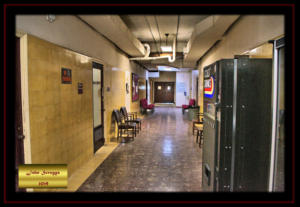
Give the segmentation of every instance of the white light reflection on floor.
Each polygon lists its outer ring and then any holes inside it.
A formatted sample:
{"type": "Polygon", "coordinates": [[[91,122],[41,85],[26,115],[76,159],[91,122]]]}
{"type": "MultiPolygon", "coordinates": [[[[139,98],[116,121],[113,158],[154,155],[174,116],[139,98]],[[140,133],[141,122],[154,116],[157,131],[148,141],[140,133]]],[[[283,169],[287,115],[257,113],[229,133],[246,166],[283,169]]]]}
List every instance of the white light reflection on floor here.
{"type": "Polygon", "coordinates": [[[164,139],[163,144],[163,154],[167,156],[170,156],[172,154],[172,150],[173,146],[172,141],[171,139],[164,139]]]}

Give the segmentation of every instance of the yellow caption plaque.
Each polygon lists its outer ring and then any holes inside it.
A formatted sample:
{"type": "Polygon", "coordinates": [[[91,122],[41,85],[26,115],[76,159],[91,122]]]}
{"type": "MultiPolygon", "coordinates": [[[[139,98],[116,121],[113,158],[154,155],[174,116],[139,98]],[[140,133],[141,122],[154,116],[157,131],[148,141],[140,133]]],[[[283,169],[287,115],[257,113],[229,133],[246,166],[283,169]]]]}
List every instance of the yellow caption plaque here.
{"type": "Polygon", "coordinates": [[[19,179],[19,188],[67,188],[68,180],[67,164],[26,164],[24,165],[19,165],[19,173],[18,171],[19,179]]]}

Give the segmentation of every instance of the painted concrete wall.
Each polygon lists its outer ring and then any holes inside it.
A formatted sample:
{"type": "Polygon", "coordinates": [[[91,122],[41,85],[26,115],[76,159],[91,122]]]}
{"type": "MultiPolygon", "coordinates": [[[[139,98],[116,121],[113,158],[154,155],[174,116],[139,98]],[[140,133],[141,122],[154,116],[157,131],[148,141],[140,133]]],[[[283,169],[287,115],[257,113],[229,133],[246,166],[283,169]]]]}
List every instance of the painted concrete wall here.
{"type": "Polygon", "coordinates": [[[29,104],[31,151],[32,163],[35,164],[68,164],[68,171],[70,175],[87,160],[93,156],[93,119],[92,82],[92,59],[88,57],[65,49],[32,36],[28,36],[28,74],[29,104]],[[61,67],[67,68],[72,70],[72,84],[61,84],[61,67]],[[83,83],[83,94],[77,94],[77,82],[83,83]]]}
{"type": "MultiPolygon", "coordinates": [[[[30,35],[27,36],[36,41],[30,42],[31,47],[36,48],[35,50],[28,49],[28,57],[32,60],[27,64],[32,68],[29,70],[37,70],[37,74],[45,69],[44,65],[49,65],[47,71],[56,74],[56,80],[58,77],[57,71],[63,64],[66,67],[77,68],[73,69],[83,74],[78,74],[74,76],[74,81],[78,81],[83,77],[84,85],[84,96],[88,96],[90,91],[88,83],[93,81],[87,78],[85,74],[92,71],[91,61],[95,61],[104,65],[104,125],[104,131],[106,143],[110,142],[111,138],[115,137],[115,126],[112,117],[112,109],[118,109],[122,106],[128,106],[127,111],[139,111],[139,101],[135,102],[131,102],[131,73],[137,73],[141,79],[145,79],[146,75],[146,71],[136,64],[130,61],[125,54],[124,54],[111,43],[81,22],[74,16],[65,15],[61,16],[57,16],[56,20],[52,23],[47,22],[44,15],[37,15],[29,16],[17,16],[16,25],[16,32],[30,35]],[[126,81],[129,81],[129,89],[130,93],[126,95],[126,81]],[[47,58],[43,64],[39,61],[40,57],[47,58]],[[54,54],[56,50],[63,54],[61,56],[54,54]]],[[[76,155],[86,153],[83,157],[79,156],[77,161],[73,160],[71,166],[71,172],[81,163],[86,161],[94,148],[88,143],[85,149],[89,154],[79,147],[76,152],[72,152],[73,148],[69,148],[70,152],[59,151],[62,157],[67,156],[68,153],[76,155]]],[[[57,97],[57,91],[62,90],[59,83],[53,82],[53,87],[57,87],[54,91],[50,91],[48,96],[44,96],[44,98],[37,98],[41,96],[29,93],[28,99],[32,101],[38,100],[43,101],[57,97]]],[[[73,100],[80,101],[67,93],[71,93],[75,96],[74,88],[76,84],[67,92],[63,90],[64,95],[69,98],[72,103],[72,110],[79,110],[74,106],[73,100]]],[[[42,162],[48,163],[47,156],[39,158],[33,158],[38,156],[32,152],[32,162],[35,163],[42,160],[33,160],[36,159],[46,159],[42,162]]],[[[39,79],[42,84],[51,84],[43,72],[39,79]]],[[[78,128],[87,127],[87,123],[72,123],[72,128],[78,128]]],[[[89,130],[89,133],[85,133],[85,140],[92,140],[92,132],[89,127],[82,130],[89,130]]],[[[52,116],[57,116],[58,110],[50,109],[46,112],[52,116]]],[[[79,146],[80,136],[83,136],[84,131],[74,135],[73,139],[78,141],[79,146]]],[[[92,103],[92,101],[82,100],[80,107],[86,106],[88,108],[88,103],[92,103]]],[[[36,116],[30,116],[30,121],[34,121],[44,109],[36,113],[36,116]]],[[[29,84],[36,84],[35,81],[30,81],[32,74],[28,74],[29,84]]],[[[31,147],[38,146],[39,144],[32,143],[26,146],[31,147]]],[[[29,126],[32,130],[35,126],[34,124],[29,126]]],[[[88,109],[82,110],[88,114],[88,109]]],[[[32,86],[30,85],[28,90],[30,91],[32,86]]],[[[82,115],[83,119],[87,115],[82,115]]],[[[89,97],[92,98],[92,92],[89,97]]],[[[29,163],[31,159],[27,159],[29,163]]],[[[70,111],[71,109],[64,109],[70,111]]],[[[144,96],[143,93],[140,97],[144,96]]]]}
{"type": "MultiPolygon", "coordinates": [[[[236,55],[240,55],[257,47],[268,42],[268,40],[275,39],[280,36],[284,35],[284,16],[280,15],[245,15],[247,16],[242,16],[240,20],[236,23],[226,36],[222,39],[220,43],[207,54],[202,59],[198,66],[199,74],[199,90],[198,94],[199,98],[198,104],[200,105],[200,110],[203,111],[203,68],[208,65],[220,59],[225,58],[232,58],[236,55]]],[[[264,53],[266,54],[265,56],[269,56],[270,52],[268,48],[264,53]]],[[[261,52],[260,56],[264,55],[261,52]]]]}
{"type": "Polygon", "coordinates": [[[188,104],[190,97],[190,91],[191,83],[190,81],[191,77],[191,73],[189,72],[176,72],[176,106],[182,107],[181,106],[184,104],[188,104]],[[186,96],[185,97],[184,92],[186,92],[186,96]]]}

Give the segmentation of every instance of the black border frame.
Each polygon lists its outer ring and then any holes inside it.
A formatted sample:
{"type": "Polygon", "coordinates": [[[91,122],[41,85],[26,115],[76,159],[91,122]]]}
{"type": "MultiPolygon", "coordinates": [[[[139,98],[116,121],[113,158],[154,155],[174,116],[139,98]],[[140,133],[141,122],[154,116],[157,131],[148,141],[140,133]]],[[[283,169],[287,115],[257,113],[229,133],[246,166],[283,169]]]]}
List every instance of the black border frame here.
{"type": "Polygon", "coordinates": [[[4,48],[3,63],[4,108],[3,151],[4,172],[3,181],[3,200],[5,204],[16,203],[106,203],[174,203],[229,204],[294,204],[295,202],[295,4],[286,3],[284,4],[251,4],[247,3],[243,4],[162,4],[87,4],[19,4],[4,4],[3,11],[3,43],[4,48]],[[104,196],[99,196],[99,193],[94,194],[92,193],[80,194],[90,201],[82,200],[78,193],[14,193],[14,185],[9,185],[8,181],[14,178],[14,174],[8,173],[15,165],[9,162],[12,156],[13,151],[5,149],[13,146],[13,140],[9,139],[13,134],[11,129],[6,126],[12,126],[13,120],[9,118],[9,114],[13,112],[13,104],[9,104],[13,95],[10,91],[13,91],[13,84],[14,72],[9,70],[14,62],[14,51],[12,45],[15,36],[14,19],[14,14],[20,14],[47,13],[53,13],[53,8],[57,14],[70,13],[69,7],[75,13],[80,13],[84,9],[86,13],[104,13],[108,14],[121,13],[134,13],[138,10],[142,11],[146,8],[146,13],[151,14],[163,13],[172,14],[176,11],[180,10],[182,14],[201,13],[205,14],[220,13],[235,13],[233,12],[252,14],[285,14],[286,61],[285,68],[291,68],[291,71],[287,69],[286,80],[286,96],[287,108],[287,115],[286,120],[291,122],[286,124],[286,135],[293,140],[287,140],[287,144],[286,156],[286,164],[287,162],[286,172],[291,171],[290,175],[287,179],[287,191],[284,193],[246,193],[214,194],[200,193],[123,193],[100,193],[104,196]]]}

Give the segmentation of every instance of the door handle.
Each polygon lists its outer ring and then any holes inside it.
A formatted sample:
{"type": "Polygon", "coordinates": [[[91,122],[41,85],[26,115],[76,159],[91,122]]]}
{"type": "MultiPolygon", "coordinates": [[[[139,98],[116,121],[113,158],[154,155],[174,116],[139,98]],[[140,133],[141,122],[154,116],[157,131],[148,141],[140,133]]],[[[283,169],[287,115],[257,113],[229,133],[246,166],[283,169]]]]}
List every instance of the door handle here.
{"type": "Polygon", "coordinates": [[[20,140],[26,139],[24,138],[26,137],[22,134],[21,134],[16,137],[20,140]]]}

